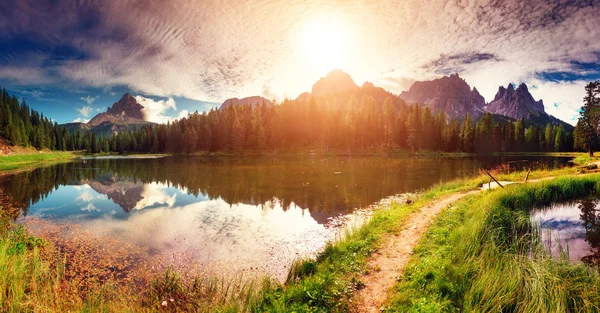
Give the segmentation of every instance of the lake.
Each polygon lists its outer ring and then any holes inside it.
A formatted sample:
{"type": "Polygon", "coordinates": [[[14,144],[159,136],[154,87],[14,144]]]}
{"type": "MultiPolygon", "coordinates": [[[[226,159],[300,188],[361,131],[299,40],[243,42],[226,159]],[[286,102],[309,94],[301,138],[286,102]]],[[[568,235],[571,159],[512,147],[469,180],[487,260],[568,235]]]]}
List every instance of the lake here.
{"type": "Polygon", "coordinates": [[[149,268],[172,265],[221,273],[265,273],[283,279],[293,259],[315,255],[338,231],[336,218],[350,215],[358,208],[365,208],[389,196],[421,190],[438,183],[476,174],[483,168],[493,168],[506,163],[514,170],[532,167],[556,168],[564,166],[570,158],[538,157],[438,158],[378,157],[193,157],[173,156],[160,158],[101,158],[81,159],[68,163],[49,166],[1,178],[1,199],[6,210],[13,209],[15,219],[29,227],[34,234],[56,243],[60,251],[82,258],[98,259],[115,254],[114,259],[100,264],[127,262],[127,268],[144,265],[149,268]]]}

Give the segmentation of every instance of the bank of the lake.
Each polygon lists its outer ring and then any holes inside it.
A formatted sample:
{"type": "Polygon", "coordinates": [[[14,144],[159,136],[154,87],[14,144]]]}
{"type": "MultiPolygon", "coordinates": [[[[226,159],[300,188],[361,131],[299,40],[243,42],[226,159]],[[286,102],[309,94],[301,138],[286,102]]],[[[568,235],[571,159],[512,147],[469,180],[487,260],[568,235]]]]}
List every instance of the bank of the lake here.
{"type": "Polygon", "coordinates": [[[63,162],[67,162],[80,156],[75,152],[64,152],[38,151],[40,152],[17,153],[9,155],[4,155],[0,156],[0,172],[11,172],[19,170],[30,169],[34,168],[37,166],[54,164],[63,162]]]}
{"type": "MultiPolygon", "coordinates": [[[[351,307],[355,291],[362,288],[361,277],[376,269],[369,269],[365,264],[386,237],[399,232],[403,227],[407,217],[425,205],[450,195],[476,189],[481,185],[488,182],[487,176],[479,176],[441,184],[411,197],[411,201],[394,202],[376,211],[367,223],[351,231],[338,241],[330,243],[316,260],[299,261],[293,267],[285,284],[270,280],[256,280],[252,283],[233,280],[224,281],[216,279],[186,279],[185,274],[168,271],[162,276],[153,278],[140,292],[123,292],[123,288],[135,288],[115,281],[105,281],[84,290],[70,284],[62,275],[62,263],[44,253],[50,243],[43,244],[28,235],[25,230],[13,224],[0,236],[0,267],[7,269],[0,274],[0,285],[5,292],[0,293],[0,306],[11,312],[32,311],[100,311],[123,312],[145,311],[149,312],[165,310],[177,312],[195,311],[218,312],[267,312],[314,311],[345,312],[351,307]]],[[[566,168],[558,170],[535,170],[528,175],[531,180],[547,177],[575,175],[578,168],[566,168]]],[[[526,174],[522,172],[501,173],[493,173],[498,180],[522,181],[526,174]]],[[[504,191],[496,191],[479,195],[481,199],[504,193],[517,188],[511,187],[504,191]]],[[[389,310],[407,308],[405,303],[395,300],[389,310]]],[[[543,185],[542,192],[547,187],[554,193],[552,185],[543,185]]],[[[405,299],[398,294],[395,299],[405,299]]],[[[440,221],[430,232],[436,230],[440,221]]],[[[442,248],[449,249],[450,243],[442,248]]],[[[564,177],[561,181],[572,179],[564,177]]]]}

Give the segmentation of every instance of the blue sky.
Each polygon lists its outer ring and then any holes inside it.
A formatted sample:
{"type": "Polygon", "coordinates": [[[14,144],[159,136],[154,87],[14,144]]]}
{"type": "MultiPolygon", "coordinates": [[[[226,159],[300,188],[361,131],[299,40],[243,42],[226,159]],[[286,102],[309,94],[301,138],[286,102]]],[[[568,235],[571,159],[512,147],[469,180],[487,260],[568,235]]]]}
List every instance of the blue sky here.
{"type": "Polygon", "coordinates": [[[231,0],[191,1],[80,0],[4,0],[0,4],[0,84],[57,122],[85,121],[114,103],[126,92],[142,97],[153,110],[155,121],[165,121],[197,110],[202,111],[218,105],[228,98],[260,95],[272,99],[294,98],[311,87],[317,79],[336,67],[348,72],[359,85],[368,80],[398,94],[408,89],[415,80],[426,80],[457,72],[490,102],[500,85],[526,83],[535,99],[543,99],[547,112],[570,123],[575,123],[586,82],[600,78],[600,0],[562,1],[555,0],[515,1],[465,0],[461,1],[369,0],[298,0],[282,1],[260,0],[245,2],[231,0]]]}

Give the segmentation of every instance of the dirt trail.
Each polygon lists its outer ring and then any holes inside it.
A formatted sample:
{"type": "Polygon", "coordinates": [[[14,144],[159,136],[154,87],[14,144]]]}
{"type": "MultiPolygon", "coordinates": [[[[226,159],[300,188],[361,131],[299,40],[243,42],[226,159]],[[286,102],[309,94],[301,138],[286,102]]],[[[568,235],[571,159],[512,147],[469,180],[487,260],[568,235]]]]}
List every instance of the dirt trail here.
{"type": "Polygon", "coordinates": [[[478,193],[482,190],[475,190],[473,191],[451,195],[426,205],[422,207],[419,211],[412,214],[407,221],[402,231],[398,234],[389,236],[379,250],[374,253],[368,263],[369,273],[360,279],[364,283],[364,287],[354,295],[354,304],[351,312],[363,313],[380,312],[380,308],[386,300],[388,292],[395,284],[398,278],[403,272],[405,267],[411,256],[413,249],[418,243],[438,213],[452,204],[466,196],[478,193]]]}
{"type": "MultiPolygon", "coordinates": [[[[365,286],[354,295],[354,302],[350,312],[364,313],[380,312],[382,306],[387,299],[388,292],[392,288],[403,273],[404,269],[410,258],[413,250],[436,217],[439,212],[463,198],[486,190],[501,187],[494,183],[483,185],[480,189],[451,195],[423,206],[419,211],[410,215],[402,231],[398,234],[388,236],[380,249],[373,254],[368,262],[369,274],[361,277],[361,281],[365,286]]],[[[556,178],[552,176],[543,178],[529,180],[530,183],[556,178]]],[[[506,185],[519,182],[504,182],[500,182],[506,185]]]]}

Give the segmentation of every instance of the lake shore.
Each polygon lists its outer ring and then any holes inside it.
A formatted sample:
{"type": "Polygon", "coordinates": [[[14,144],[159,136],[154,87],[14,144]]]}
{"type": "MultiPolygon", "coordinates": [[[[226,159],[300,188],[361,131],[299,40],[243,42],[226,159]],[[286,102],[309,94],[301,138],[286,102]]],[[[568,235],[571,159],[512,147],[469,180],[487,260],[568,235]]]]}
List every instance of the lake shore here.
{"type": "MultiPolygon", "coordinates": [[[[77,288],[69,287],[58,292],[53,286],[69,284],[60,273],[61,265],[50,261],[44,252],[48,243],[43,244],[9,221],[5,221],[5,230],[0,238],[0,264],[5,264],[7,271],[3,273],[4,290],[10,290],[8,297],[0,298],[2,306],[17,311],[38,309],[42,307],[56,311],[88,309],[94,311],[161,311],[167,307],[174,312],[195,311],[268,311],[273,312],[312,309],[343,312],[353,309],[355,292],[364,288],[365,276],[382,269],[369,267],[369,262],[389,237],[399,234],[406,226],[411,217],[426,206],[451,196],[475,190],[490,180],[486,175],[474,177],[440,184],[401,203],[392,202],[375,211],[368,222],[361,226],[349,229],[343,237],[327,246],[315,260],[307,260],[295,262],[284,285],[267,278],[246,282],[213,278],[197,280],[186,278],[184,274],[168,270],[162,276],[154,276],[146,286],[131,295],[122,292],[123,285],[117,281],[102,282],[105,287],[98,286],[81,293],[77,288]],[[226,292],[220,289],[227,286],[226,292]],[[32,268],[39,269],[31,273],[32,268]]],[[[563,176],[559,181],[581,180],[573,177],[578,175],[579,168],[573,167],[554,170],[540,170],[529,173],[529,179],[533,180],[563,176]]],[[[391,299],[386,307],[388,311],[412,310],[416,301],[404,302],[407,293],[395,292],[391,293],[391,299]]],[[[449,211],[444,209],[424,238],[430,238],[447,226],[444,222],[449,211]]],[[[523,181],[527,173],[523,172],[502,173],[494,171],[495,178],[502,181],[523,181]]],[[[419,253],[428,242],[418,239],[417,253],[409,259],[408,272],[417,264],[428,263],[419,253]]],[[[528,185],[477,194],[478,199],[505,193],[514,189],[530,190],[528,185]]],[[[461,214],[479,209],[478,205],[467,205],[470,201],[460,200],[461,214]]],[[[434,244],[425,248],[447,250],[457,243],[434,244]]],[[[554,189],[555,185],[544,183],[530,184],[540,192],[546,188],[554,189]]],[[[398,290],[413,290],[420,293],[417,284],[408,289],[403,285],[398,290]]],[[[576,164],[584,164],[585,158],[579,155],[576,164]]],[[[461,220],[452,227],[465,224],[465,220],[461,220]]],[[[427,295],[436,299],[435,291],[427,295]]]]}
{"type": "MultiPolygon", "coordinates": [[[[352,157],[373,156],[396,157],[433,158],[450,158],[500,156],[515,156],[532,157],[536,156],[545,157],[573,157],[576,164],[594,161],[599,161],[600,157],[590,158],[587,153],[577,152],[550,152],[490,154],[480,154],[457,152],[454,153],[421,151],[414,154],[404,151],[377,151],[348,154],[344,152],[329,151],[329,152],[306,150],[308,151],[294,151],[275,153],[269,153],[261,151],[220,152],[210,153],[201,153],[191,154],[191,156],[222,157],[259,156],[284,157],[330,157],[343,156],[352,157]]],[[[107,153],[90,154],[79,151],[43,151],[33,152],[28,150],[27,152],[17,153],[0,156],[0,174],[9,174],[25,170],[29,170],[39,166],[47,165],[70,161],[74,159],[104,158],[119,157],[136,158],[161,157],[174,156],[171,154],[129,154],[107,153]]],[[[184,156],[190,156],[186,154],[184,156]]]]}
{"type": "Polygon", "coordinates": [[[9,155],[4,155],[0,156],[0,174],[11,174],[20,171],[29,170],[39,166],[55,164],[69,161],[79,157],[78,152],[64,152],[42,151],[31,153],[17,153],[9,155]]]}

